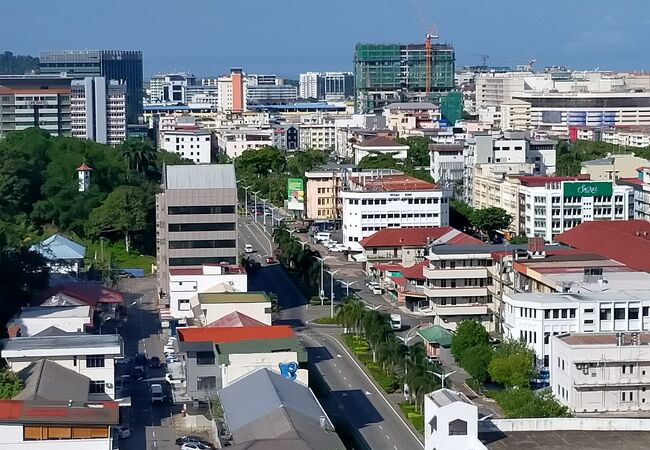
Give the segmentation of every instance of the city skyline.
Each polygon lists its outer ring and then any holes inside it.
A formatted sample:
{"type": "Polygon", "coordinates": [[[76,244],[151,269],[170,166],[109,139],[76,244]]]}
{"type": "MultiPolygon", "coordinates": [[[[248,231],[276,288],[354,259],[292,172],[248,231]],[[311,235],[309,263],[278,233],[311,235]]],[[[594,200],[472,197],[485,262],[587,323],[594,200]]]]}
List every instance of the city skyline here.
{"type": "Polygon", "coordinates": [[[205,0],[197,0],[185,14],[171,1],[163,0],[155,4],[116,2],[95,5],[91,8],[78,0],[72,0],[64,10],[56,5],[27,0],[5,5],[5,16],[15,18],[0,30],[0,40],[7,51],[38,56],[40,51],[62,49],[133,49],[143,51],[145,77],[168,71],[191,71],[200,76],[212,76],[224,73],[231,67],[244,67],[248,73],[275,73],[296,78],[299,72],[329,70],[351,71],[355,43],[405,42],[412,43],[423,41],[427,30],[435,23],[441,41],[453,44],[456,51],[457,66],[481,64],[481,54],[489,55],[488,64],[513,66],[537,59],[537,67],[564,65],[577,69],[626,70],[650,70],[650,63],[638,57],[650,50],[647,14],[650,8],[641,0],[629,0],[624,8],[612,9],[609,2],[580,0],[569,5],[558,0],[528,5],[525,10],[514,0],[501,1],[499,7],[463,0],[456,2],[452,10],[433,0],[406,0],[399,9],[387,0],[346,2],[342,0],[333,0],[326,3],[306,2],[298,8],[290,0],[278,0],[271,9],[259,0],[221,5],[205,0]],[[27,28],[40,30],[32,34],[23,32],[27,28]]]}

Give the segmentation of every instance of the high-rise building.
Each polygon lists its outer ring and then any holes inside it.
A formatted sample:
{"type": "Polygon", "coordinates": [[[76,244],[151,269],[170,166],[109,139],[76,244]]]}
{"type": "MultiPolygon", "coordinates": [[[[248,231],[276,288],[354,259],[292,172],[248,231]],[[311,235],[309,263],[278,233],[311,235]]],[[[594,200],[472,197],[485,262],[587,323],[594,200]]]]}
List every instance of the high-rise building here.
{"type": "MultiPolygon", "coordinates": [[[[430,94],[426,96],[426,50],[424,44],[356,44],[354,58],[355,108],[357,112],[380,114],[386,104],[408,101],[432,101],[439,104],[442,98],[455,89],[455,52],[450,44],[432,44],[431,49],[430,94]]],[[[462,96],[458,96],[458,101],[462,102],[462,96]]],[[[443,117],[446,109],[442,108],[443,117]]]]}
{"type": "Polygon", "coordinates": [[[247,84],[243,72],[241,68],[232,68],[231,73],[227,76],[218,77],[218,83],[219,109],[224,112],[240,113],[246,110],[246,92],[247,84]]]}
{"type": "Polygon", "coordinates": [[[67,77],[48,75],[11,75],[7,76],[0,76],[0,137],[11,131],[23,130],[32,127],[38,127],[49,132],[52,136],[69,136],[71,132],[71,78],[67,77]]]}
{"type": "Polygon", "coordinates": [[[187,87],[196,85],[196,76],[186,73],[169,73],[167,74],[158,74],[152,77],[149,82],[149,101],[152,103],[171,103],[176,104],[180,103],[184,104],[187,103],[187,87]]]}
{"type": "Polygon", "coordinates": [[[40,53],[40,71],[44,74],[57,74],[64,72],[69,76],[79,80],[88,77],[104,77],[107,81],[114,80],[126,84],[127,119],[129,123],[138,123],[138,117],[142,114],[143,108],[142,100],[143,94],[143,74],[142,51],[112,50],[74,50],[72,51],[45,51],[40,53]]]}
{"type": "Polygon", "coordinates": [[[354,75],[349,72],[308,72],[299,75],[299,97],[305,99],[332,100],[345,99],[354,95],[354,75]]]}
{"type": "Polygon", "coordinates": [[[166,166],[162,184],[162,192],[156,195],[157,261],[159,288],[163,293],[167,291],[169,283],[169,269],[173,267],[200,267],[207,264],[217,264],[221,263],[236,264],[239,254],[237,232],[237,191],[234,166],[230,164],[216,165],[178,165],[166,166]]]}
{"type": "Polygon", "coordinates": [[[82,80],[73,80],[71,88],[71,132],[72,136],[115,146],[126,140],[126,86],[114,80],[107,84],[104,77],[87,77],[82,80]]]}

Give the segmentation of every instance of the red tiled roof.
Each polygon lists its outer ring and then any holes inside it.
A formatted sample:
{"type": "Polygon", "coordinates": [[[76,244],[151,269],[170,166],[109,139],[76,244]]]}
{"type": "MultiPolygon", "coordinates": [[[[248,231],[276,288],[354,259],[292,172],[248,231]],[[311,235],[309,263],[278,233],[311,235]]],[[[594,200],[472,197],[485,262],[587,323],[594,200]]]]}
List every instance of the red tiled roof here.
{"type": "Polygon", "coordinates": [[[244,327],[263,326],[267,327],[268,325],[265,324],[237,311],[234,311],[207,325],[207,327],[244,327]]]}
{"type": "Polygon", "coordinates": [[[362,147],[390,147],[401,146],[408,147],[403,144],[399,144],[393,139],[388,137],[382,136],[378,136],[373,138],[364,140],[364,141],[355,145],[362,147]]]}
{"type": "Polygon", "coordinates": [[[82,165],[77,168],[77,171],[92,171],[93,169],[85,163],[82,164],[82,165]]]}
{"type": "Polygon", "coordinates": [[[519,179],[521,184],[525,186],[536,187],[542,187],[549,183],[555,182],[570,181],[575,181],[579,179],[576,177],[544,176],[534,176],[523,175],[514,177],[519,179]]]}
{"type": "Polygon", "coordinates": [[[117,402],[111,401],[98,402],[96,406],[78,405],[68,406],[67,402],[52,404],[37,404],[21,400],[0,400],[0,422],[21,423],[64,423],[72,425],[76,424],[105,425],[117,424],[119,420],[119,410],[117,402]]]}
{"type": "Polygon", "coordinates": [[[424,266],[425,268],[428,264],[427,260],[409,267],[404,267],[401,272],[405,279],[409,279],[424,280],[425,278],[423,272],[424,266]]]}
{"type": "Polygon", "coordinates": [[[437,185],[406,175],[386,175],[379,177],[375,177],[365,176],[351,177],[350,181],[363,188],[364,191],[382,192],[383,191],[409,191],[432,190],[438,189],[437,185]]]}
{"type": "Polygon", "coordinates": [[[290,326],[286,325],[278,325],[266,326],[234,327],[195,327],[179,328],[178,331],[180,341],[187,342],[206,342],[221,343],[236,342],[244,340],[255,340],[293,337],[294,333],[290,326]]]}
{"type": "Polygon", "coordinates": [[[396,285],[403,286],[406,284],[406,278],[402,277],[392,277],[391,279],[396,285]]]}
{"type": "Polygon", "coordinates": [[[392,228],[386,228],[378,231],[360,241],[360,245],[365,248],[378,247],[391,247],[424,246],[427,242],[427,237],[432,241],[440,240],[442,243],[455,244],[480,244],[483,242],[448,226],[441,227],[392,228]]]}
{"type": "Polygon", "coordinates": [[[636,177],[633,177],[629,178],[620,178],[616,181],[619,183],[624,183],[638,185],[642,185],[644,184],[642,180],[636,177]]]}
{"type": "Polygon", "coordinates": [[[595,253],[622,263],[636,270],[650,272],[650,222],[639,220],[632,220],[628,221],[597,221],[585,222],[557,236],[556,241],[586,252],[595,253]]]}
{"type": "Polygon", "coordinates": [[[170,275],[204,275],[204,266],[220,266],[225,268],[225,274],[241,274],[245,273],[245,269],[243,267],[235,265],[230,265],[225,263],[223,264],[205,264],[201,267],[173,267],[169,269],[170,275]]]}
{"type": "Polygon", "coordinates": [[[54,286],[43,291],[35,296],[35,305],[41,304],[50,298],[57,295],[64,295],[76,299],[85,304],[92,306],[97,306],[97,304],[112,303],[123,303],[123,295],[118,291],[105,287],[99,283],[91,282],[77,282],[75,283],[67,283],[54,286]]]}

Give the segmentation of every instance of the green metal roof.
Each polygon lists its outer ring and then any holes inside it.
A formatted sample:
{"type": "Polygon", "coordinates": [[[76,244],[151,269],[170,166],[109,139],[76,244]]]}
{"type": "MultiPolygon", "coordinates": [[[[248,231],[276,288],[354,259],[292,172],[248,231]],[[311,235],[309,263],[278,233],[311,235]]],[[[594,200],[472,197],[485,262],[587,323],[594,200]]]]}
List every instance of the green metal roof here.
{"type": "Polygon", "coordinates": [[[451,345],[452,337],[452,332],[438,325],[432,325],[432,326],[418,330],[417,334],[424,340],[429,343],[437,343],[441,346],[448,349],[451,345]]]}
{"type": "Polygon", "coordinates": [[[226,292],[222,293],[204,293],[198,294],[198,299],[201,304],[232,303],[255,303],[270,302],[269,298],[265,292],[226,292]]]}
{"type": "Polygon", "coordinates": [[[297,362],[307,362],[307,354],[300,342],[296,337],[285,338],[245,340],[234,342],[217,344],[216,346],[219,357],[219,364],[229,364],[229,354],[270,353],[276,352],[284,350],[297,352],[297,362]]]}

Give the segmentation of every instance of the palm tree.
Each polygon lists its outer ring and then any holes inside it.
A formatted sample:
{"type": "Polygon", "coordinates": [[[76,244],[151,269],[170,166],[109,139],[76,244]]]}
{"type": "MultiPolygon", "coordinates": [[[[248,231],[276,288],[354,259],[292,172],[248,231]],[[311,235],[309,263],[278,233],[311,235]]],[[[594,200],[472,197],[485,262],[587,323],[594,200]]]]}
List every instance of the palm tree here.
{"type": "Polygon", "coordinates": [[[157,154],[156,150],[144,140],[134,139],[129,139],[120,145],[120,150],[125,160],[128,169],[140,173],[144,173],[153,166],[156,160],[157,154]]]}

